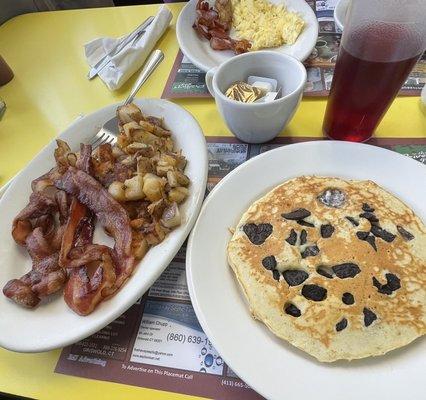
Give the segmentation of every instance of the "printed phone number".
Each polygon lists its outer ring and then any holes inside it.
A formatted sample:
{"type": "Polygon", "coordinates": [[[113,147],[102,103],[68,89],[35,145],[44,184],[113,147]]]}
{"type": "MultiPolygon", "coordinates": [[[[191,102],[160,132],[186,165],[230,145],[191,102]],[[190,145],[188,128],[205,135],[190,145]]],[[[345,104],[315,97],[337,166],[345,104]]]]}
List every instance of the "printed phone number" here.
{"type": "Polygon", "coordinates": [[[172,332],[167,335],[167,339],[168,343],[170,341],[177,342],[182,344],[187,343],[197,344],[198,345],[203,344],[207,346],[207,345],[211,345],[210,341],[206,338],[200,337],[202,336],[192,335],[187,335],[179,333],[174,333],[172,332]]]}
{"type": "Polygon", "coordinates": [[[241,388],[250,389],[250,386],[249,386],[245,383],[241,381],[237,381],[231,380],[223,379],[222,378],[221,383],[224,386],[228,386],[241,388]]]}

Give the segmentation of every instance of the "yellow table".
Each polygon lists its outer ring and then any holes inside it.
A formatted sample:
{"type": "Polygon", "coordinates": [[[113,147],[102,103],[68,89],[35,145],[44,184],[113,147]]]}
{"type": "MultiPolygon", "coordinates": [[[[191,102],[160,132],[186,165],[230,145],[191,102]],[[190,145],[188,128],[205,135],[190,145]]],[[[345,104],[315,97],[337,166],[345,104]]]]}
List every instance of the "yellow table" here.
{"type": "MultiPolygon", "coordinates": [[[[118,92],[110,92],[98,78],[88,82],[86,75],[88,68],[84,58],[83,44],[98,36],[119,36],[130,31],[149,15],[154,15],[159,5],[65,11],[31,14],[17,17],[0,26],[0,54],[8,61],[16,75],[12,82],[0,88],[0,96],[6,101],[8,109],[0,123],[0,186],[26,165],[40,149],[81,114],[87,114],[107,105],[124,100],[135,78],[131,78],[118,92]]],[[[193,397],[99,381],[81,379],[53,373],[60,351],[53,351],[41,354],[17,354],[0,349],[0,391],[31,397],[47,399],[90,398],[115,399],[188,399],[193,397]]],[[[426,137],[426,119],[419,109],[420,103],[418,97],[396,99],[377,131],[379,137],[426,137]]],[[[167,57],[140,92],[139,96],[160,97],[178,50],[174,24],[183,4],[171,4],[170,8],[174,15],[173,25],[158,44],[167,57]]],[[[304,99],[294,118],[282,134],[290,136],[320,136],[322,119],[326,102],[322,99],[304,99]]],[[[230,135],[211,99],[183,99],[175,101],[190,111],[200,123],[206,135],[230,135]]]]}

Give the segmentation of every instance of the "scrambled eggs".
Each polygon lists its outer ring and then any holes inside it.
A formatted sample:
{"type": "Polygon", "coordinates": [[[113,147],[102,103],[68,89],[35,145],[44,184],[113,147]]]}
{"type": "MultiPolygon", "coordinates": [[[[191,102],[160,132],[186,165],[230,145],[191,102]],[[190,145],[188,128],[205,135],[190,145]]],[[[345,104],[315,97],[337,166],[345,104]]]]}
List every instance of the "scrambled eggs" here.
{"type": "Polygon", "coordinates": [[[267,0],[232,0],[233,12],[233,26],[239,38],[248,39],[252,44],[251,50],[280,46],[284,44],[293,44],[297,39],[303,28],[305,23],[301,17],[295,13],[287,11],[283,4],[277,5],[273,5],[267,0]]]}

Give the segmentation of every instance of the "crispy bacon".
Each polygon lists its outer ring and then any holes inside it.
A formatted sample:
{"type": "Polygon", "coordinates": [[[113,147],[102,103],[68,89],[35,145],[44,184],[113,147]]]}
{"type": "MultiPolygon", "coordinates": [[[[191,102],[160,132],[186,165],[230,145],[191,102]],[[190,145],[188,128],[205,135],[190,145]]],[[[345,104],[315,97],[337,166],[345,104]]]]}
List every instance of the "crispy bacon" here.
{"type": "Polygon", "coordinates": [[[42,193],[34,192],[30,196],[29,203],[16,217],[13,222],[12,231],[12,235],[16,243],[24,246],[28,235],[32,232],[33,228],[31,220],[54,213],[57,209],[57,205],[55,201],[51,199],[42,193]]]}
{"type": "MultiPolygon", "coordinates": [[[[62,288],[69,274],[64,294],[67,304],[76,312],[84,316],[92,311],[100,301],[114,293],[129,277],[134,267],[134,258],[131,253],[132,235],[129,219],[126,212],[90,174],[94,173],[91,145],[82,145],[78,156],[70,152],[69,146],[64,142],[59,142],[55,154],[57,166],[48,173],[33,181],[29,203],[14,220],[12,234],[16,242],[26,247],[32,259],[32,269],[21,278],[12,280],[5,285],[3,291],[6,296],[25,307],[35,307],[42,298],[62,288]],[[116,242],[114,250],[102,245],[92,244],[95,212],[106,230],[115,238],[116,242]],[[57,214],[60,225],[56,227],[55,216],[57,214]]],[[[121,163],[116,163],[110,146],[101,146],[97,154],[98,168],[104,168],[103,174],[109,168],[114,180],[118,174],[124,180],[130,176],[128,168],[120,168],[121,163]]]]}
{"type": "Polygon", "coordinates": [[[87,207],[74,198],[70,211],[70,215],[63,238],[60,256],[60,263],[62,267],[69,268],[70,276],[64,291],[64,298],[69,307],[77,313],[81,315],[87,315],[106,297],[112,292],[116,279],[115,269],[110,253],[110,249],[106,246],[91,244],[93,238],[94,226],[94,220],[93,215],[87,207]]]}
{"type": "Polygon", "coordinates": [[[94,228],[90,221],[84,224],[86,231],[85,237],[79,237],[76,233],[80,225],[84,219],[90,220],[92,215],[89,215],[86,207],[80,203],[74,198],[71,204],[69,217],[63,233],[59,259],[59,263],[62,268],[67,268],[69,265],[68,255],[72,248],[74,247],[77,240],[81,240],[80,246],[91,242],[94,228]]]}
{"type": "Polygon", "coordinates": [[[20,278],[9,281],[3,289],[5,295],[16,302],[26,307],[35,307],[43,297],[50,295],[63,287],[67,277],[66,271],[60,268],[58,262],[59,251],[63,230],[61,226],[58,227],[55,221],[55,215],[59,212],[59,221],[63,224],[67,217],[68,211],[68,202],[66,193],[57,189],[53,185],[52,177],[58,176],[57,170],[53,169],[48,173],[36,179],[32,183],[33,192],[30,196],[28,205],[18,214],[13,223],[12,230],[12,235],[15,241],[26,248],[32,260],[32,269],[20,278]]]}
{"type": "Polygon", "coordinates": [[[20,278],[11,280],[4,286],[3,291],[4,295],[17,303],[29,308],[35,307],[40,302],[41,298],[45,297],[61,289],[66,280],[66,272],[59,267],[58,262],[58,253],[49,243],[43,234],[42,227],[36,227],[28,236],[25,244],[32,260],[32,269],[20,278]]]}
{"type": "Polygon", "coordinates": [[[230,38],[212,37],[210,40],[210,46],[215,50],[232,50],[233,48],[232,41],[230,38]]]}
{"type": "Polygon", "coordinates": [[[192,27],[196,30],[199,35],[200,36],[205,38],[208,40],[212,39],[211,38],[211,34],[209,33],[209,29],[207,26],[200,24],[197,20],[192,27]]]}
{"type": "Polygon", "coordinates": [[[58,251],[60,250],[62,242],[62,238],[65,230],[65,224],[61,224],[63,225],[58,226],[54,232],[51,239],[51,244],[52,248],[58,251]]]}
{"type": "Polygon", "coordinates": [[[211,47],[216,50],[222,50],[231,49],[237,54],[241,54],[247,52],[251,45],[248,41],[244,40],[240,40],[236,41],[229,38],[225,38],[217,36],[211,38],[210,43],[211,47]]]}
{"type": "MultiPolygon", "coordinates": [[[[170,202],[173,185],[181,185],[183,196],[190,179],[183,174],[187,159],[179,152],[175,152],[171,134],[163,125],[162,119],[143,115],[138,107],[132,104],[117,109],[121,136],[128,138],[113,148],[108,144],[99,146],[93,153],[90,145],[80,145],[80,153],[74,153],[64,141],[58,140],[54,155],[57,166],[31,183],[32,193],[26,206],[13,221],[12,234],[16,242],[26,248],[32,260],[32,269],[21,277],[10,281],[4,286],[3,291],[8,298],[25,307],[36,307],[42,298],[60,290],[65,284],[64,295],[65,301],[72,310],[81,315],[88,315],[102,301],[113,295],[132,274],[136,259],[141,259],[151,247],[162,241],[170,229],[162,225],[163,215],[170,202]],[[114,248],[94,243],[93,238],[96,217],[106,233],[115,240],[114,248]],[[137,191],[144,189],[139,181],[132,180],[136,173],[152,175],[161,185],[161,189],[150,182],[149,199],[137,191]],[[124,201],[120,194],[120,186],[125,191],[124,201]],[[115,181],[115,190],[110,186],[115,181]],[[122,187],[120,183],[128,180],[122,187]]],[[[223,36],[224,27],[217,18],[218,14],[208,8],[200,20],[209,25],[216,36],[223,36]]]]}
{"type": "Polygon", "coordinates": [[[42,259],[38,262],[33,264],[33,269],[21,278],[21,281],[29,285],[34,293],[40,298],[49,296],[62,288],[67,278],[66,272],[59,267],[58,262],[58,253],[56,252],[42,259]]]}
{"type": "Polygon", "coordinates": [[[32,226],[30,221],[28,220],[23,220],[15,219],[13,223],[12,234],[12,236],[16,243],[21,245],[23,246],[25,245],[25,241],[28,236],[32,231],[32,226]]]}
{"type": "MultiPolygon", "coordinates": [[[[77,168],[91,175],[93,174],[92,155],[92,146],[87,144],[80,144],[80,152],[78,156],[76,164],[76,168],[77,168]]],[[[104,146],[105,145],[101,145],[100,147],[104,146]]]]}
{"type": "Polygon", "coordinates": [[[43,191],[46,187],[53,186],[54,178],[54,176],[58,174],[57,170],[55,167],[45,174],[35,179],[31,182],[31,187],[33,192],[38,192],[43,191]]]}
{"type": "Polygon", "coordinates": [[[108,252],[102,252],[100,263],[90,278],[87,268],[74,268],[71,273],[64,291],[64,298],[69,307],[78,314],[83,315],[87,315],[91,313],[98,304],[108,296],[116,278],[113,264],[108,252]]]}
{"type": "Polygon", "coordinates": [[[32,290],[30,286],[18,279],[14,279],[7,282],[3,289],[3,294],[12,300],[16,303],[21,305],[27,308],[32,308],[36,307],[39,303],[40,299],[32,290]]]}
{"type": "Polygon", "coordinates": [[[55,199],[59,213],[59,220],[62,226],[67,221],[69,213],[69,200],[67,195],[66,192],[58,190],[55,195],[55,199]]]}
{"type": "Polygon", "coordinates": [[[135,264],[133,255],[131,253],[132,234],[129,217],[124,209],[108,192],[101,184],[92,177],[84,172],[70,166],[69,168],[60,179],[55,182],[56,187],[65,191],[74,196],[91,211],[95,214],[101,224],[115,240],[113,255],[115,263],[117,279],[115,285],[118,289],[131,274],[135,264]]]}
{"type": "MultiPolygon", "coordinates": [[[[65,287],[64,294],[65,301],[72,310],[81,315],[86,315],[92,312],[97,305],[106,297],[113,293],[115,289],[116,277],[115,268],[109,247],[92,243],[94,230],[94,215],[89,208],[78,200],[78,196],[73,198],[62,242],[59,260],[60,265],[69,270],[69,279],[65,287]]],[[[93,171],[92,158],[92,148],[88,145],[82,145],[76,166],[79,170],[74,171],[84,174],[98,184],[90,175],[93,171]]],[[[101,146],[98,154],[102,161],[108,161],[113,160],[111,147],[101,146]]],[[[70,194],[77,195],[74,192],[70,194]]]]}
{"type": "Polygon", "coordinates": [[[49,214],[57,210],[57,203],[47,196],[42,193],[36,192],[31,193],[28,205],[19,213],[15,219],[15,221],[23,220],[27,220],[39,217],[44,215],[49,214]]]}
{"type": "Polygon", "coordinates": [[[54,214],[49,214],[42,216],[35,219],[32,224],[33,228],[34,229],[38,227],[42,229],[43,234],[45,237],[50,239],[55,233],[56,229],[56,225],[55,218],[54,214]]]}
{"type": "MultiPolygon", "coordinates": [[[[211,40],[216,39],[226,39],[232,43],[232,41],[229,37],[228,33],[224,30],[220,28],[212,28],[214,29],[210,29],[209,32],[211,36],[211,40]]],[[[231,48],[232,50],[232,45],[231,48]]]]}
{"type": "Polygon", "coordinates": [[[196,7],[196,19],[193,25],[193,27],[201,37],[203,37],[210,41],[211,48],[215,50],[232,50],[236,54],[240,54],[248,51],[251,47],[250,42],[244,39],[240,40],[235,40],[230,38],[229,33],[232,23],[232,10],[230,0],[216,0],[215,4],[215,8],[211,7],[207,1],[202,0],[198,0],[196,7]]]}
{"type": "Polygon", "coordinates": [[[31,235],[29,235],[26,241],[26,247],[28,252],[30,256],[33,261],[39,261],[46,257],[51,255],[54,251],[48,241],[43,234],[42,228],[35,228],[31,235]]]}
{"type": "Polygon", "coordinates": [[[110,249],[108,246],[96,244],[88,244],[83,246],[78,246],[71,249],[68,255],[68,259],[67,268],[76,268],[87,265],[92,262],[100,260],[103,253],[110,253],[110,249]]]}

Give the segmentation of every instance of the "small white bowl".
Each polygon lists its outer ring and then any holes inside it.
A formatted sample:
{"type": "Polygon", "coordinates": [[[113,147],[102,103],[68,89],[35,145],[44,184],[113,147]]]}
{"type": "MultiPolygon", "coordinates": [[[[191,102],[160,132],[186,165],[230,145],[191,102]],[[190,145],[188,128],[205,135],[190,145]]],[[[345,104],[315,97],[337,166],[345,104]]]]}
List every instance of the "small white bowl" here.
{"type": "Polygon", "coordinates": [[[270,51],[258,51],[243,54],[230,59],[219,66],[209,70],[206,75],[206,83],[210,92],[215,99],[219,111],[231,132],[242,141],[249,143],[262,143],[271,140],[281,132],[293,116],[301,100],[306,80],[306,70],[302,63],[291,56],[270,51]],[[282,88],[282,94],[280,98],[266,103],[244,103],[230,99],[223,94],[235,81],[246,81],[250,75],[272,78],[278,80],[278,88],[282,88]]]}

